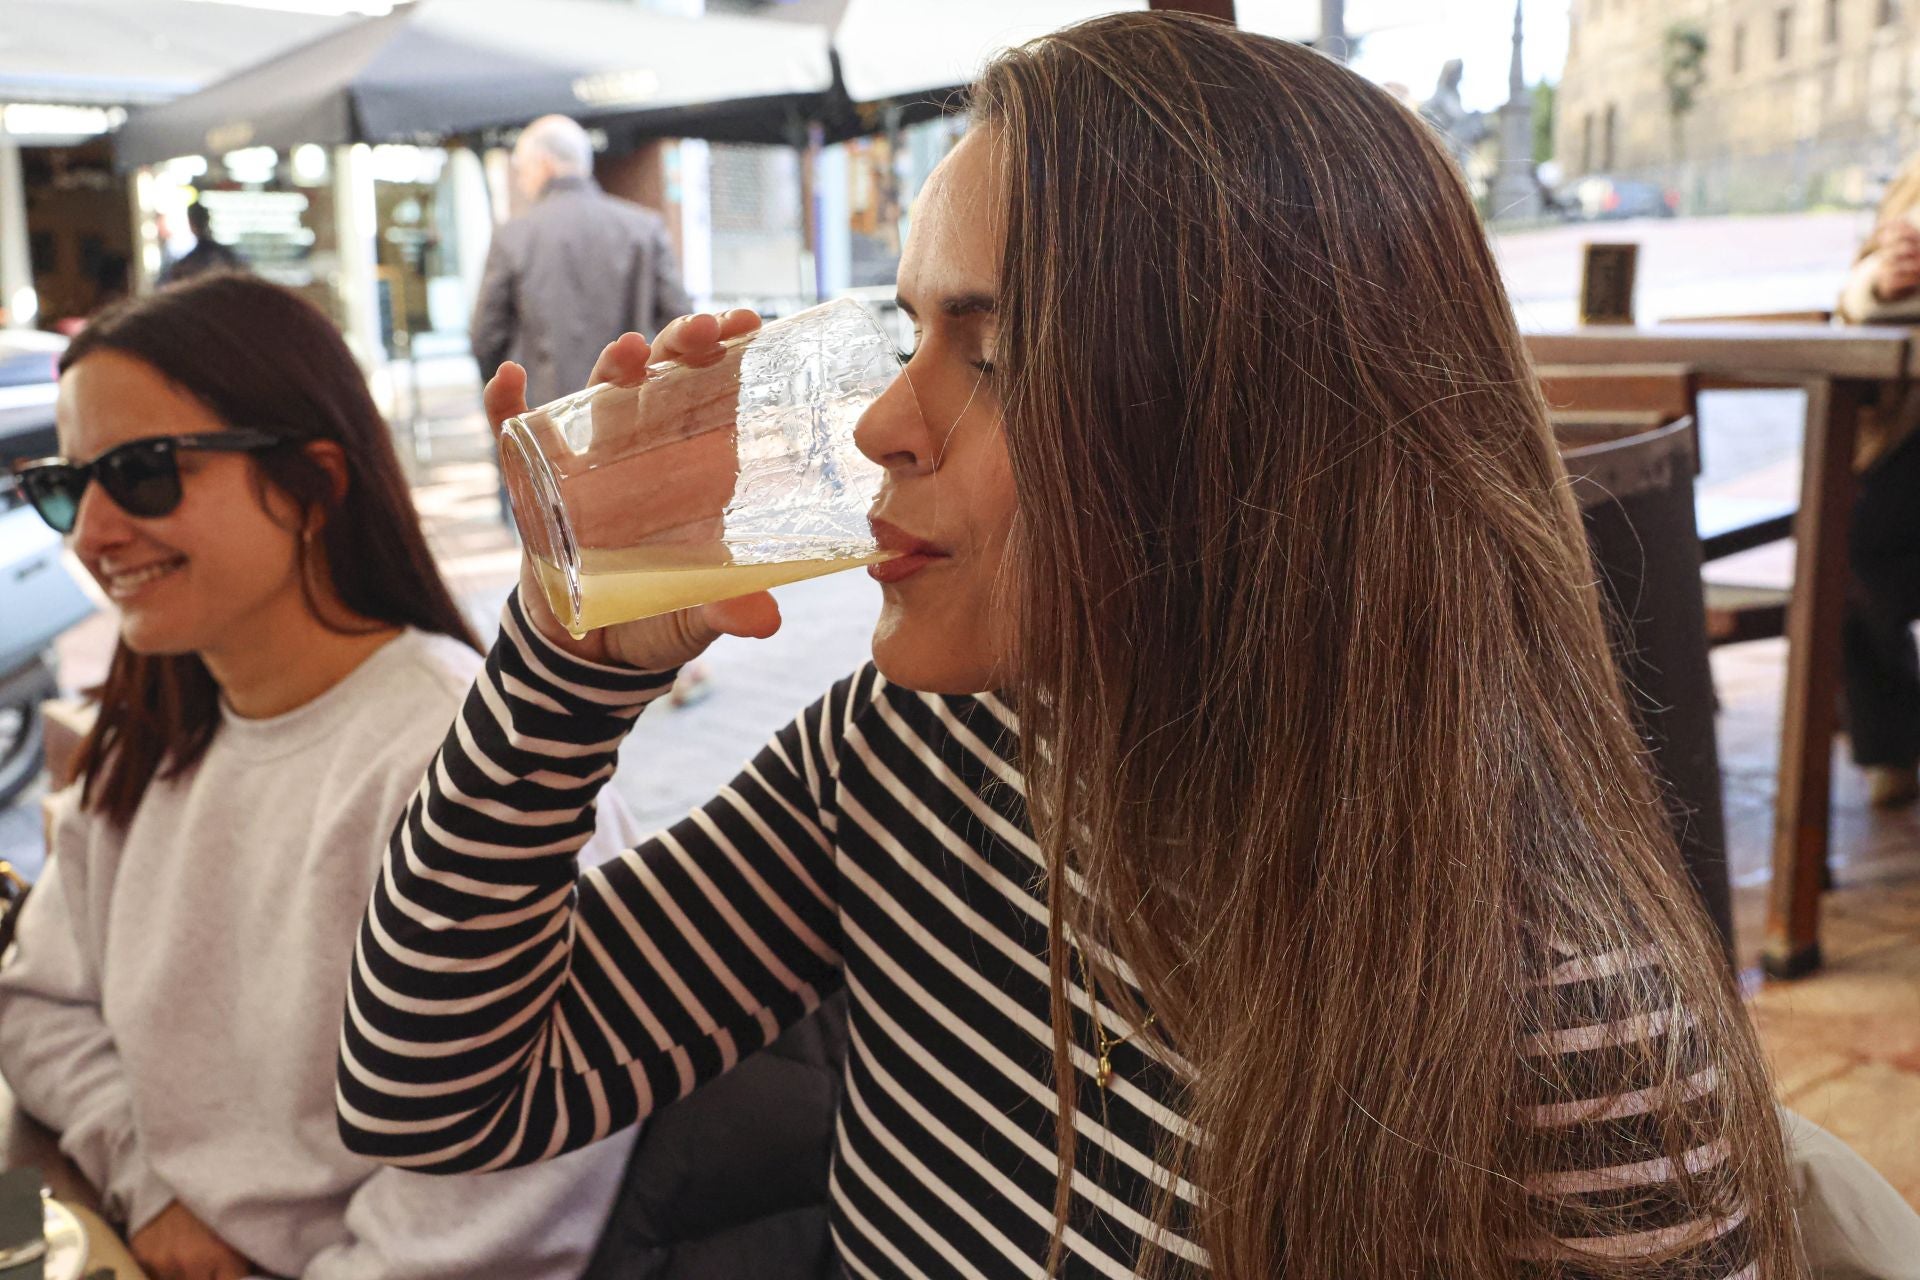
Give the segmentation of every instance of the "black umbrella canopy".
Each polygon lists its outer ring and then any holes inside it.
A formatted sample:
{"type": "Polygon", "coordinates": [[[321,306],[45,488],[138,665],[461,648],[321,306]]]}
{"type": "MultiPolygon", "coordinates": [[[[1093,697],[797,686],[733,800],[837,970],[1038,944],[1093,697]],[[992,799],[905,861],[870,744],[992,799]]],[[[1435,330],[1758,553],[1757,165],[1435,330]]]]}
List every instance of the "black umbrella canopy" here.
{"type": "Polygon", "coordinates": [[[827,32],[823,27],[728,16],[682,19],[602,0],[417,0],[386,15],[365,19],[171,103],[137,112],[116,136],[116,158],[128,166],[262,145],[283,149],[305,143],[430,142],[560,112],[584,121],[615,119],[654,134],[730,139],[727,129],[758,115],[780,123],[805,114],[804,104],[828,98],[835,86],[827,32]]]}
{"type": "MultiPolygon", "coordinates": [[[[834,79],[829,91],[805,97],[714,105],[701,111],[704,131],[689,134],[714,140],[798,146],[805,142],[811,125],[825,143],[839,142],[964,109],[968,86],[994,54],[1070,24],[1106,13],[1147,9],[1147,0],[784,0],[765,12],[775,20],[826,27],[833,33],[834,79]]],[[[600,121],[610,135],[625,141],[673,133],[672,123],[641,113],[615,114],[600,121]]],[[[1311,6],[1314,0],[1268,0],[1272,3],[1311,6]]]]}
{"type": "Polygon", "coordinates": [[[793,147],[807,146],[817,128],[820,143],[832,144],[885,132],[891,128],[932,119],[964,108],[964,87],[946,87],[869,102],[855,102],[840,82],[838,54],[834,55],[835,79],[829,88],[815,93],[770,96],[658,111],[614,111],[589,116],[575,113],[577,118],[600,127],[614,143],[624,147],[655,138],[692,137],[714,142],[793,147]]]}
{"type": "MultiPolygon", "coordinates": [[[[716,105],[701,111],[705,131],[689,135],[724,141],[802,145],[812,125],[824,143],[839,142],[964,109],[968,89],[976,75],[996,53],[1070,24],[1106,13],[1146,9],[1148,0],[785,0],[767,13],[778,20],[824,26],[833,31],[834,77],[830,90],[810,96],[716,105]]],[[[624,113],[600,121],[611,135],[626,141],[672,133],[672,121],[653,120],[645,113],[624,113]]],[[[1282,3],[1311,4],[1314,0],[1275,0],[1282,3]]]]}

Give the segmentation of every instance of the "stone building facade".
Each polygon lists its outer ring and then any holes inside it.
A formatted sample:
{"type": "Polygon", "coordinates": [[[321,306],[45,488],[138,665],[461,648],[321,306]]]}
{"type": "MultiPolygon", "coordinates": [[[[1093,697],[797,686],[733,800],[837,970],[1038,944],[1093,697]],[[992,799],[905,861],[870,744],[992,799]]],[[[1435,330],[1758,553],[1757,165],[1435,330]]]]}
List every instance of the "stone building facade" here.
{"type": "Polygon", "coordinates": [[[1881,184],[1920,143],[1920,0],[1571,0],[1569,53],[1557,100],[1556,154],[1567,176],[1603,173],[1655,180],[1676,189],[1686,210],[1701,212],[1786,209],[1870,202],[1881,184]],[[1703,42],[1691,109],[1676,117],[1670,106],[1670,60],[1689,34],[1703,42]]]}

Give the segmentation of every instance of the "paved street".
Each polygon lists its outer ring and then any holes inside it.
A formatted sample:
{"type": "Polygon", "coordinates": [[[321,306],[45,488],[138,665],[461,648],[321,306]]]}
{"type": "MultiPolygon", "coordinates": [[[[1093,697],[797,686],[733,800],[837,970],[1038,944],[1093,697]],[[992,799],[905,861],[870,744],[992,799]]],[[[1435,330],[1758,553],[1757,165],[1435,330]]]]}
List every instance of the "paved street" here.
{"type": "Polygon", "coordinates": [[[1527,327],[1562,327],[1575,323],[1581,246],[1585,241],[1639,243],[1637,316],[1644,322],[1697,315],[1832,307],[1858,246],[1873,224],[1869,211],[1720,218],[1640,219],[1618,222],[1572,224],[1496,237],[1496,249],[1520,322],[1527,327]]]}

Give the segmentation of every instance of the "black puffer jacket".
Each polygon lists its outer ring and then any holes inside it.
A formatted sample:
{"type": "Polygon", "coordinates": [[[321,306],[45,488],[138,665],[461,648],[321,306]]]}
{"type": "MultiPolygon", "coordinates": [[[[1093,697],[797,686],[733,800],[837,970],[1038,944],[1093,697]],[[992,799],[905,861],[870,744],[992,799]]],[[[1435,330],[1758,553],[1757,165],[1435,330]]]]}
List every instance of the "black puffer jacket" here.
{"type": "Polygon", "coordinates": [[[841,992],[767,1048],[650,1119],[633,1150],[614,1212],[583,1280],[831,1280],[838,1276],[827,1227],[829,1156],[847,1041],[845,994],[841,992]]]}

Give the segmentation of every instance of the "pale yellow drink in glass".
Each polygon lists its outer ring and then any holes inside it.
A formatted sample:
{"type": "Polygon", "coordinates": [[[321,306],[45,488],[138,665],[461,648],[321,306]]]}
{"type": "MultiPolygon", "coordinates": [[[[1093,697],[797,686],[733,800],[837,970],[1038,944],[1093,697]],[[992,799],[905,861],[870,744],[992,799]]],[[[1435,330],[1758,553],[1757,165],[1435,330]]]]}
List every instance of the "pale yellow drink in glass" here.
{"type": "Polygon", "coordinates": [[[723,344],[714,360],[651,365],[636,385],[599,384],[507,420],[502,427],[501,471],[536,575],[559,620],[575,634],[889,559],[877,546],[867,518],[886,474],[854,438],[860,417],[900,376],[893,340],[856,301],[839,300],[790,316],[723,344]]]}
{"type": "MultiPolygon", "coordinates": [[[[618,549],[582,549],[580,578],[581,608],[578,623],[567,628],[577,638],[598,628],[765,590],[780,585],[889,560],[894,553],[879,550],[865,555],[824,553],[814,557],[762,563],[736,563],[725,543],[644,545],[618,549]]],[[[533,561],[554,615],[564,622],[573,614],[567,580],[561,570],[536,555],[533,561]]]]}

